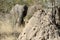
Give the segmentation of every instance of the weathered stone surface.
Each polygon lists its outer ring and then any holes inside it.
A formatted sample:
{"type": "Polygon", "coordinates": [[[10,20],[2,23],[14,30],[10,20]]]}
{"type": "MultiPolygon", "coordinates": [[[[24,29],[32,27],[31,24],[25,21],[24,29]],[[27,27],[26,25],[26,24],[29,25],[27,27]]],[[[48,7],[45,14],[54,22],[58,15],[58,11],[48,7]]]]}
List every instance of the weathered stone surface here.
{"type": "Polygon", "coordinates": [[[52,21],[55,21],[51,19],[53,19],[52,14],[49,10],[46,14],[43,10],[38,10],[32,17],[26,25],[23,31],[20,35],[18,39],[16,40],[59,40],[59,35],[58,30],[54,22],[52,21]]]}
{"type": "Polygon", "coordinates": [[[26,5],[22,5],[16,4],[12,9],[10,12],[12,16],[12,20],[13,24],[11,25],[15,26],[19,25],[19,26],[24,23],[24,18],[27,14],[28,7],[26,5]]]}
{"type": "MultiPolygon", "coordinates": [[[[24,10],[23,6],[24,8],[24,6],[17,4],[12,8],[12,10],[10,12],[12,16],[12,19],[13,25],[16,25],[17,22],[19,22],[19,15],[21,17],[24,10]]],[[[21,20],[20,21],[21,23],[21,20]]]]}
{"type": "Polygon", "coordinates": [[[42,5],[32,5],[34,6],[29,6],[28,9],[27,15],[25,19],[25,23],[28,23],[29,20],[33,15],[36,11],[42,9],[42,5]]]}

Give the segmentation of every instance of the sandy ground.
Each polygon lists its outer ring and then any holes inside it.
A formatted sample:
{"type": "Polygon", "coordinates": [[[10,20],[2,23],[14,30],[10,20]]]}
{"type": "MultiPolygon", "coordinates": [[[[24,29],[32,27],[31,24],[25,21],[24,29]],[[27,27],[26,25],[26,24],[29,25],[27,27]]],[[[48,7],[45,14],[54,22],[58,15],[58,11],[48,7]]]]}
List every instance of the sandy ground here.
{"type": "Polygon", "coordinates": [[[9,20],[5,21],[0,21],[0,40],[17,40],[17,39],[21,32],[23,28],[24,27],[12,27],[12,25],[7,21],[9,20]]]}

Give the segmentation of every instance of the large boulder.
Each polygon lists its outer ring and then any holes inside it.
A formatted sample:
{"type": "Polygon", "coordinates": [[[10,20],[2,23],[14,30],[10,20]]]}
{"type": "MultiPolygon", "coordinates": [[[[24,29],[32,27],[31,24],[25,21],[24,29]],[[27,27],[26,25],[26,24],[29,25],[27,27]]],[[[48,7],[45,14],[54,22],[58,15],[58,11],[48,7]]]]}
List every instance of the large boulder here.
{"type": "Polygon", "coordinates": [[[21,25],[23,22],[24,17],[26,16],[28,8],[26,5],[22,5],[16,4],[12,9],[10,12],[12,16],[12,18],[13,22],[12,20],[13,24],[11,25],[16,25],[17,24],[21,25]]]}
{"type": "Polygon", "coordinates": [[[16,40],[60,40],[59,37],[59,32],[57,27],[53,21],[54,21],[52,16],[53,16],[51,12],[52,11],[48,11],[46,14],[44,11],[44,10],[39,10],[35,13],[34,14],[28,22],[25,27],[22,33],[20,34],[18,39],[16,40]]]}

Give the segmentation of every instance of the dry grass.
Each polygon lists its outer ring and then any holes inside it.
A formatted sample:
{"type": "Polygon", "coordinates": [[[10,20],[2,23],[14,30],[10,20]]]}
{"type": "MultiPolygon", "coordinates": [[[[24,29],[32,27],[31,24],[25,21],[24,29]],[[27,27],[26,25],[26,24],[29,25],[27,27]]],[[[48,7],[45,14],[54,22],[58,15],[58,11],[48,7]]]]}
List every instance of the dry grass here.
{"type": "Polygon", "coordinates": [[[1,15],[1,17],[0,20],[1,18],[0,23],[0,40],[17,40],[17,39],[21,32],[23,28],[24,27],[20,27],[16,26],[14,27],[13,28],[12,23],[11,21],[13,20],[8,17],[10,16],[6,17],[2,17],[1,15]]]}

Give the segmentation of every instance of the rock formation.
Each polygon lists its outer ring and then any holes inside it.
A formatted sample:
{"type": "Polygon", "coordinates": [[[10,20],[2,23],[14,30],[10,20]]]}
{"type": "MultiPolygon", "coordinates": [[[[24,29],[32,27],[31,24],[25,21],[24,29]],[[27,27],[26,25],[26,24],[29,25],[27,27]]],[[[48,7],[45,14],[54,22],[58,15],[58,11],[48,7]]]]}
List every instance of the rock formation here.
{"type": "Polygon", "coordinates": [[[20,34],[18,39],[16,40],[60,40],[59,37],[59,32],[57,27],[53,21],[54,21],[53,18],[54,18],[51,12],[51,11],[46,12],[43,10],[38,10],[38,11],[34,13],[34,14],[25,26],[25,28],[24,28],[22,33],[20,34]]]}
{"type": "Polygon", "coordinates": [[[54,7],[53,9],[47,9],[46,8],[45,9],[41,5],[34,5],[29,7],[29,8],[26,5],[19,5],[19,4],[16,5],[12,8],[12,10],[10,11],[10,14],[8,14],[3,16],[3,15],[0,15],[0,19],[1,21],[0,21],[0,40],[16,40],[17,39],[17,40],[60,40],[60,14],[59,13],[60,13],[60,8],[59,7],[56,7],[56,8],[54,7]],[[23,23],[26,22],[28,20],[28,23],[26,24],[23,23]],[[24,24],[24,26],[20,24],[24,24]],[[18,36],[20,37],[18,38],[18,36]],[[13,24],[11,25],[11,24],[13,24]],[[21,34],[19,35],[19,34],[21,34]],[[28,12],[27,12],[28,11],[28,12]],[[25,18],[26,18],[26,19],[25,18]],[[25,19],[25,20],[24,20],[25,19]],[[23,31],[22,31],[23,30],[23,31]],[[18,38],[18,39],[17,38],[18,38]]]}
{"type": "Polygon", "coordinates": [[[19,25],[23,24],[24,20],[24,18],[27,14],[28,7],[26,5],[22,5],[16,4],[12,9],[10,12],[13,17],[12,18],[13,22],[12,20],[13,24],[14,25],[18,24],[19,25]]]}
{"type": "Polygon", "coordinates": [[[27,16],[25,18],[25,23],[28,23],[29,20],[37,10],[42,9],[42,5],[38,4],[40,5],[36,5],[30,6],[28,7],[27,16]]]}

